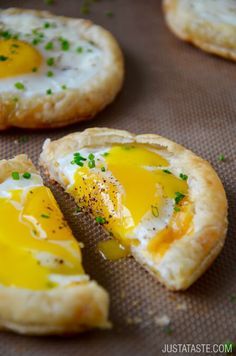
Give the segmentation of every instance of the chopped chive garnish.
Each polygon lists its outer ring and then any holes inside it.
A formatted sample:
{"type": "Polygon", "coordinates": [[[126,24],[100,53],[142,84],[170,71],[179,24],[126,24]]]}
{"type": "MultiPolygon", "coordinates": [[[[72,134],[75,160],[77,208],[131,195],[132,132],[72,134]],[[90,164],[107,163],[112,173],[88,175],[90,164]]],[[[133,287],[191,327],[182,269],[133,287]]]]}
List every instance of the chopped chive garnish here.
{"type": "Polygon", "coordinates": [[[105,166],[101,167],[101,171],[104,172],[106,171],[105,167],[103,167],[105,166]]]}
{"type": "Polygon", "coordinates": [[[159,215],[159,211],[157,206],[152,205],[151,207],[152,215],[156,217],[160,216],[159,215]]]}
{"type": "Polygon", "coordinates": [[[179,212],[180,210],[180,208],[176,206],[175,205],[174,210],[175,212],[179,212]]]}
{"type": "Polygon", "coordinates": [[[224,160],[225,162],[225,156],[222,154],[218,156],[218,160],[223,162],[224,160]]]}
{"type": "Polygon", "coordinates": [[[182,180],[187,181],[188,177],[188,176],[182,173],[181,172],[179,176],[182,180]]]}
{"type": "Polygon", "coordinates": [[[185,195],[179,192],[176,192],[175,195],[175,199],[174,197],[175,201],[176,206],[177,205],[184,199],[185,195]]]}
{"type": "Polygon", "coordinates": [[[8,59],[9,58],[3,55],[0,55],[0,61],[7,61],[8,59]]]}
{"type": "Polygon", "coordinates": [[[52,57],[51,57],[47,59],[47,65],[49,66],[53,66],[55,61],[54,62],[54,58],[52,57]]]}
{"type": "Polygon", "coordinates": [[[29,137],[27,136],[21,136],[18,140],[19,143],[25,143],[29,141],[29,137]]]}
{"type": "Polygon", "coordinates": [[[55,74],[51,71],[48,71],[47,74],[48,77],[53,77],[54,75],[55,74]]]}
{"type": "Polygon", "coordinates": [[[12,176],[13,180],[19,180],[20,178],[19,172],[12,172],[12,176]]]}
{"type": "Polygon", "coordinates": [[[90,153],[88,156],[89,161],[90,160],[94,160],[95,157],[93,153],[90,153]]]}
{"type": "Polygon", "coordinates": [[[70,44],[68,40],[62,38],[60,39],[61,45],[61,49],[64,51],[68,51],[70,47],[70,44]]]}
{"type": "Polygon", "coordinates": [[[81,212],[81,208],[78,206],[77,205],[75,212],[77,213],[81,212]]]}
{"type": "Polygon", "coordinates": [[[25,90],[25,88],[24,84],[20,83],[21,82],[16,82],[15,84],[15,88],[19,90],[25,90]]]}
{"type": "Polygon", "coordinates": [[[170,325],[168,325],[164,327],[163,330],[165,334],[170,335],[173,333],[173,330],[170,325]]]}
{"type": "Polygon", "coordinates": [[[31,177],[31,174],[28,172],[26,172],[23,174],[23,178],[28,179],[32,178],[31,177]]]}
{"type": "Polygon", "coordinates": [[[45,22],[44,24],[44,28],[47,29],[51,27],[51,24],[49,22],[45,22]]]}
{"type": "Polygon", "coordinates": [[[48,95],[52,95],[52,89],[47,89],[46,94],[48,95]]]}
{"type": "Polygon", "coordinates": [[[43,41],[39,38],[36,38],[32,40],[32,44],[36,46],[37,45],[41,42],[43,41]]]}
{"type": "Polygon", "coordinates": [[[33,67],[32,70],[32,72],[37,72],[38,70],[38,68],[37,67],[33,67]]]}
{"type": "Polygon", "coordinates": [[[113,17],[114,15],[114,13],[110,11],[108,11],[105,13],[107,17],[113,17]]]}
{"type": "Polygon", "coordinates": [[[54,46],[53,43],[54,42],[49,42],[45,45],[44,49],[45,47],[45,50],[52,50],[54,46]]]}
{"type": "Polygon", "coordinates": [[[163,172],[167,174],[172,174],[171,171],[167,170],[169,169],[164,169],[163,172]]]}
{"type": "Polygon", "coordinates": [[[231,303],[232,302],[236,302],[236,295],[231,295],[230,298],[231,303]]]}
{"type": "Polygon", "coordinates": [[[65,89],[66,91],[67,87],[66,85],[62,85],[61,87],[64,91],[65,89]]]}
{"type": "Polygon", "coordinates": [[[90,160],[88,163],[88,167],[91,169],[95,167],[95,161],[94,160],[90,160]]]}
{"type": "Polygon", "coordinates": [[[103,157],[107,157],[109,154],[109,152],[106,152],[102,154],[103,157]]]}
{"type": "Polygon", "coordinates": [[[80,12],[84,15],[88,15],[90,12],[89,6],[88,5],[84,5],[80,8],[80,12]]]}
{"type": "Polygon", "coordinates": [[[54,0],[44,0],[44,3],[48,5],[53,5],[54,4],[54,0]]]}
{"type": "Polygon", "coordinates": [[[106,219],[100,216],[97,216],[95,219],[97,223],[101,224],[105,224],[106,223],[106,219]]]}
{"type": "Polygon", "coordinates": [[[81,47],[79,47],[76,49],[77,53],[80,53],[80,55],[83,51],[83,47],[79,46],[81,47]]]}
{"type": "Polygon", "coordinates": [[[74,154],[74,158],[71,162],[71,164],[76,164],[82,167],[83,167],[84,163],[82,162],[88,160],[85,157],[81,156],[82,155],[78,152],[77,152],[75,153],[74,154]]]}
{"type": "Polygon", "coordinates": [[[45,214],[41,214],[41,217],[44,218],[48,219],[49,217],[49,215],[45,214]]]}

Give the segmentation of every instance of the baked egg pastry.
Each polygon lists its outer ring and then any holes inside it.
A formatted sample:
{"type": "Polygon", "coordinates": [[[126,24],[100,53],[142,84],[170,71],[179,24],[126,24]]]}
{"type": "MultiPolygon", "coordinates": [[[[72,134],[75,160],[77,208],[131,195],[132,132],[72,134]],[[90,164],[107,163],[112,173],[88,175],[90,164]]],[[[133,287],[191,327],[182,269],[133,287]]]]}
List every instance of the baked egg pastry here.
{"type": "Polygon", "coordinates": [[[210,164],[183,147],[158,135],[149,134],[136,136],[126,131],[103,128],[92,128],[80,133],[74,133],[55,141],[45,140],[40,162],[51,179],[59,183],[75,200],[80,207],[92,213],[98,223],[102,224],[112,237],[107,241],[103,241],[99,247],[104,256],[113,259],[130,253],[149,271],[170,290],[180,290],[188,288],[211,264],[223,247],[227,226],[227,202],[225,192],[220,180],[210,164]]]}
{"type": "Polygon", "coordinates": [[[55,16],[47,12],[11,8],[7,10],[0,10],[0,129],[5,129],[11,126],[30,128],[46,128],[64,126],[72,123],[91,118],[113,100],[121,87],[124,74],[122,53],[117,42],[109,32],[87,20],[55,16]]]}
{"type": "Polygon", "coordinates": [[[232,60],[236,60],[236,4],[235,0],[163,0],[163,5],[166,21],[169,27],[174,34],[181,39],[190,42],[203,50],[232,60]]]}
{"type": "Polygon", "coordinates": [[[109,301],[107,292],[95,282],[89,280],[89,276],[85,274],[82,266],[80,245],[74,237],[57,204],[49,188],[43,185],[42,179],[30,160],[24,155],[19,155],[12,159],[0,161],[0,298],[0,327],[27,334],[44,334],[73,333],[96,327],[105,328],[110,326],[107,319],[109,301]]]}

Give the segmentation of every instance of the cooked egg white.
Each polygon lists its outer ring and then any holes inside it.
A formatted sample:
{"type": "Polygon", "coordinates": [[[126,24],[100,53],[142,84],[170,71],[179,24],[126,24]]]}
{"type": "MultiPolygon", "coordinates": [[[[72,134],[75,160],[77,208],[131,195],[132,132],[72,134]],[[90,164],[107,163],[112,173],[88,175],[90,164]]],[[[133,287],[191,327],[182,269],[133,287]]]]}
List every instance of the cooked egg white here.
{"type": "Polygon", "coordinates": [[[84,39],[79,37],[73,22],[65,23],[61,20],[42,18],[31,13],[20,13],[12,14],[0,13],[0,92],[10,94],[26,97],[30,97],[34,95],[41,95],[57,93],[63,90],[77,88],[87,83],[96,75],[100,72],[102,65],[102,51],[93,43],[89,42],[84,39]]]}
{"type": "Polygon", "coordinates": [[[51,288],[60,285],[87,281],[88,277],[84,274],[81,262],[81,255],[80,248],[64,218],[49,188],[43,186],[42,180],[40,176],[36,174],[31,174],[30,178],[26,179],[21,173],[18,179],[9,178],[0,184],[0,283],[6,286],[12,286],[34,290],[42,290],[51,288]]]}
{"type": "Polygon", "coordinates": [[[192,206],[188,194],[188,177],[170,166],[168,152],[136,144],[134,145],[118,145],[96,148],[84,148],[58,160],[58,168],[67,190],[76,200],[80,206],[89,210],[95,217],[108,231],[113,236],[126,246],[135,246],[151,254],[156,258],[163,255],[174,241],[192,230],[192,206]]]}

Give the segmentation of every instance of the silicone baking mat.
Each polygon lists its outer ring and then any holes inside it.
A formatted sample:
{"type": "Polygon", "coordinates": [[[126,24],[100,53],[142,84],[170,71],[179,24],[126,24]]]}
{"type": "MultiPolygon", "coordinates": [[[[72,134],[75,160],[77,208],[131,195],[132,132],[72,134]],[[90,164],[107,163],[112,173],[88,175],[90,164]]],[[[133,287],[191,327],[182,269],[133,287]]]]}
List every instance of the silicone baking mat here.
{"type": "Polygon", "coordinates": [[[55,0],[53,5],[49,6],[43,0],[27,1],[8,0],[0,2],[2,8],[13,6],[29,8],[47,9],[57,14],[78,17],[83,16],[91,19],[112,31],[119,41],[124,52],[126,65],[126,78],[123,90],[113,104],[88,123],[78,124],[65,129],[35,132],[14,129],[0,134],[0,158],[7,158],[23,152],[28,153],[36,164],[43,142],[47,137],[58,138],[68,133],[94,126],[104,126],[125,129],[138,133],[159,133],[184,145],[211,162],[223,181],[229,200],[229,229],[225,247],[211,268],[185,293],[170,293],[131,258],[120,260],[116,262],[104,261],[96,249],[97,242],[106,237],[101,227],[85,215],[74,216],[75,204],[59,187],[52,187],[57,199],[77,238],[84,242],[83,259],[86,271],[111,293],[110,317],[114,324],[112,331],[94,331],[71,337],[26,337],[8,333],[0,333],[0,355],[51,355],[97,355],[162,355],[161,350],[164,344],[186,343],[200,343],[219,344],[228,341],[236,341],[236,238],[236,157],[235,153],[236,143],[236,68],[234,63],[206,54],[195,48],[176,39],[168,30],[164,23],[160,0],[103,0],[92,2],[89,15],[81,15],[82,1],[72,0],[55,0]],[[168,327],[160,325],[161,321],[169,319],[170,323],[168,327]],[[224,163],[218,159],[219,155],[225,155],[224,163]]]}

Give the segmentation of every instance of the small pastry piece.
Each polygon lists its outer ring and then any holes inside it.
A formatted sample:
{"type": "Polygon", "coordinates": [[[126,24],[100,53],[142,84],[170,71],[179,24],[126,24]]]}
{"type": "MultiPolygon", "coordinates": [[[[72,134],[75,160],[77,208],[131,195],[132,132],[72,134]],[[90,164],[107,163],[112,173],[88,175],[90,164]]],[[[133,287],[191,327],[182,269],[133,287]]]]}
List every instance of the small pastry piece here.
{"type": "Polygon", "coordinates": [[[232,60],[236,60],[236,2],[233,0],[163,0],[164,11],[166,20],[169,27],[180,39],[190,42],[203,50],[232,60]]]}
{"type": "Polygon", "coordinates": [[[30,160],[24,155],[19,155],[13,159],[0,161],[0,328],[8,329],[25,334],[50,334],[73,333],[96,327],[103,328],[110,327],[107,319],[109,298],[105,290],[95,282],[89,280],[89,276],[85,274],[81,262],[81,253],[79,244],[74,237],[59,208],[49,188],[43,185],[42,179],[30,160]]]}
{"type": "Polygon", "coordinates": [[[122,53],[117,42],[109,32],[87,20],[55,16],[45,11],[14,9],[0,10],[0,131],[12,126],[27,128],[47,128],[63,126],[92,118],[115,98],[122,85],[124,73],[122,53]]]}
{"type": "Polygon", "coordinates": [[[99,223],[120,242],[129,247],[133,256],[171,290],[179,290],[188,288],[211,264],[223,247],[227,226],[227,202],[224,189],[217,175],[210,164],[183,147],[169,140],[157,135],[150,134],[136,136],[128,132],[104,128],[92,128],[80,133],[74,133],[52,142],[48,138],[44,144],[40,162],[51,179],[61,184],[68,193],[73,196],[79,206],[90,211],[99,223]]]}

